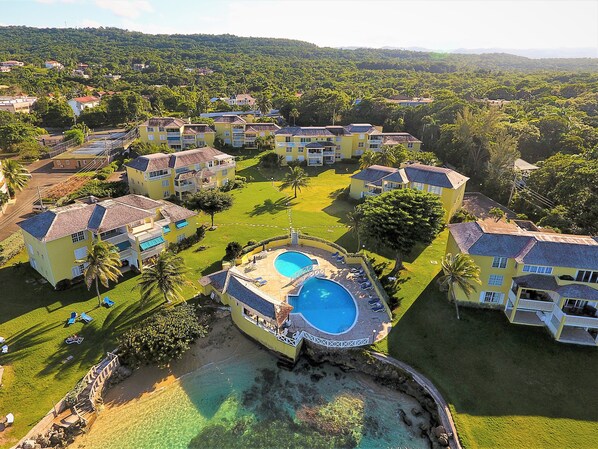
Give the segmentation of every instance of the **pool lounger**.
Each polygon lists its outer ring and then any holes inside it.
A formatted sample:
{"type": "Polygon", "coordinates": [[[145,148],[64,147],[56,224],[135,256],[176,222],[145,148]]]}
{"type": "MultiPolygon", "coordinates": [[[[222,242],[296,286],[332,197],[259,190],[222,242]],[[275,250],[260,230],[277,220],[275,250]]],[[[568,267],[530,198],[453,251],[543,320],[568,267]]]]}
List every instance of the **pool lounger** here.
{"type": "Polygon", "coordinates": [[[339,253],[338,251],[333,254],[332,253],[332,257],[337,258],[339,257],[339,253]]]}
{"type": "Polygon", "coordinates": [[[116,303],[113,301],[108,297],[104,297],[103,302],[104,305],[109,308],[113,306],[116,303]]]}
{"type": "Polygon", "coordinates": [[[381,304],[380,303],[380,299],[378,298],[373,298],[369,300],[368,299],[368,303],[371,305],[381,304]]]}
{"type": "Polygon", "coordinates": [[[261,277],[256,277],[258,278],[254,278],[254,282],[255,282],[260,286],[262,286],[266,284],[267,282],[268,281],[261,277]]]}
{"type": "Polygon", "coordinates": [[[81,320],[85,322],[85,323],[89,323],[94,320],[93,319],[92,317],[83,312],[82,314],[81,312],[81,320]]]}
{"type": "Polygon", "coordinates": [[[373,285],[368,281],[361,283],[360,286],[363,290],[364,289],[371,287],[373,285]]]}
{"type": "Polygon", "coordinates": [[[76,312],[72,312],[68,320],[67,321],[67,325],[71,325],[74,324],[78,316],[76,312]]]}
{"type": "Polygon", "coordinates": [[[371,310],[376,312],[380,312],[384,310],[385,309],[384,306],[381,305],[377,307],[372,307],[371,310]]]}

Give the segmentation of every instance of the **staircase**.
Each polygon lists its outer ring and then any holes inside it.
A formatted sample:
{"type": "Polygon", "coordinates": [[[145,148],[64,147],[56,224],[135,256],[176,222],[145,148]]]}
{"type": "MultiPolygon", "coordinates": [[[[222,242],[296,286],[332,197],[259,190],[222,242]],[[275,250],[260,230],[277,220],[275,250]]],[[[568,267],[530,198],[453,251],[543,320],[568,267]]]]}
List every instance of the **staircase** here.
{"type": "Polygon", "coordinates": [[[297,230],[293,229],[291,229],[291,245],[296,246],[299,244],[299,233],[297,230]]]}

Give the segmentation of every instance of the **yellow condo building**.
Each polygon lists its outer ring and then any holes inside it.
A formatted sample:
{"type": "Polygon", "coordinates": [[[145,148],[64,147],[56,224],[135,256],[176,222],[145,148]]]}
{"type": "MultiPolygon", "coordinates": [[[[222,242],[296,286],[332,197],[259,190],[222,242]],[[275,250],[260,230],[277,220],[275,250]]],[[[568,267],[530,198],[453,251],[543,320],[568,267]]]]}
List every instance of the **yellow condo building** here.
{"type": "Polygon", "coordinates": [[[285,163],[296,161],[306,161],[308,166],[319,166],[333,164],[340,160],[360,156],[366,151],[379,151],[382,145],[396,145],[400,144],[411,150],[417,151],[421,150],[421,141],[407,133],[382,133],[381,128],[368,124],[351,124],[346,126],[302,127],[286,127],[275,132],[275,151],[284,158],[285,163]]]}
{"type": "Polygon", "coordinates": [[[225,144],[237,149],[242,147],[250,149],[257,147],[256,140],[259,137],[266,137],[272,135],[281,128],[273,123],[255,123],[249,122],[237,115],[231,114],[226,114],[221,116],[214,118],[214,125],[216,132],[216,136],[222,139],[225,144]]]}
{"type": "Polygon", "coordinates": [[[163,200],[157,201],[138,195],[129,195],[118,198],[110,199],[93,204],[77,203],[44,212],[20,223],[30,264],[38,272],[54,287],[60,280],[69,280],[82,276],[85,264],[78,262],[86,257],[93,241],[98,239],[112,243],[117,247],[123,268],[133,266],[140,268],[171,243],[178,242],[193,235],[199,226],[196,213],[163,200]]]}
{"type": "Polygon", "coordinates": [[[399,169],[385,166],[375,165],[367,168],[352,176],[349,195],[354,199],[358,199],[379,194],[396,189],[409,188],[432,193],[439,195],[445,212],[444,220],[447,224],[453,215],[460,209],[463,199],[468,178],[453,170],[444,168],[419,164],[410,164],[399,169]]]}
{"type": "Polygon", "coordinates": [[[216,134],[214,130],[209,125],[203,124],[190,124],[181,119],[168,117],[160,117],[150,119],[138,126],[140,140],[144,142],[148,142],[160,145],[163,144],[176,151],[207,146],[213,146],[216,134]]]}
{"type": "Polygon", "coordinates": [[[446,252],[469,254],[480,268],[482,285],[468,298],[458,287],[455,293],[457,301],[481,304],[502,309],[511,323],[545,327],[557,341],[598,347],[598,237],[539,232],[534,225],[520,226],[515,222],[484,220],[480,222],[472,222],[449,225],[450,233],[446,252]]]}
{"type": "Polygon", "coordinates": [[[235,162],[234,157],[210,147],[182,151],[171,154],[157,153],[138,157],[126,164],[127,175],[130,192],[147,196],[154,199],[167,198],[174,195],[181,199],[196,192],[202,188],[214,188],[224,186],[235,179],[235,162]]]}

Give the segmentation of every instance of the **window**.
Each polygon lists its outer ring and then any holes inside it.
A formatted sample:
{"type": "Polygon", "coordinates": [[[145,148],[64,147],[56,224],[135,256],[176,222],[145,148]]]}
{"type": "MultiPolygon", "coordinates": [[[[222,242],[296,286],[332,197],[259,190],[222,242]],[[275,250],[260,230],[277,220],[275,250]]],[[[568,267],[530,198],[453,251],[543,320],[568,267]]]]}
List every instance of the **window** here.
{"type": "Polygon", "coordinates": [[[504,296],[504,294],[499,292],[486,291],[481,293],[481,302],[486,303],[498,304],[502,304],[504,296]]]}
{"type": "Polygon", "coordinates": [[[76,260],[80,260],[85,258],[87,256],[88,252],[87,247],[81,247],[83,248],[79,248],[74,251],[74,256],[76,260]]]}
{"type": "Polygon", "coordinates": [[[298,149],[298,153],[303,153],[304,151],[304,147],[299,147],[298,149]]]}
{"type": "Polygon", "coordinates": [[[547,266],[525,265],[521,271],[525,272],[541,274],[552,274],[552,267],[547,266]]]}
{"type": "Polygon", "coordinates": [[[598,283],[598,271],[578,270],[575,280],[581,282],[598,283]]]}
{"type": "Polygon", "coordinates": [[[169,185],[169,183],[170,181],[166,179],[167,180],[163,180],[162,183],[162,187],[168,187],[169,185]]]}
{"type": "Polygon", "coordinates": [[[166,141],[167,139],[165,135],[160,135],[160,140],[162,141],[166,141]]]}
{"type": "Polygon", "coordinates": [[[494,286],[501,286],[503,285],[504,277],[503,275],[496,275],[492,274],[494,275],[490,275],[489,279],[488,284],[494,286]]]}
{"type": "Polygon", "coordinates": [[[307,138],[303,137],[301,139],[300,137],[300,142],[303,143],[311,142],[311,138],[307,138]]]}
{"type": "Polygon", "coordinates": [[[154,140],[154,136],[152,135],[148,135],[148,139],[149,141],[153,141],[154,140]]]}
{"type": "Polygon", "coordinates": [[[164,191],[163,193],[163,197],[166,198],[168,198],[170,195],[170,191],[164,191]]]}
{"type": "Polygon", "coordinates": [[[285,142],[291,142],[291,138],[290,136],[286,136],[285,138],[285,142]]]}
{"type": "Polygon", "coordinates": [[[289,162],[293,161],[293,156],[286,156],[286,161],[289,162]]]}
{"type": "Polygon", "coordinates": [[[407,146],[407,148],[413,148],[413,143],[408,143],[407,146]]]}
{"type": "Polygon", "coordinates": [[[364,148],[365,144],[364,142],[359,142],[358,144],[358,148],[364,148]]]}
{"type": "Polygon", "coordinates": [[[72,277],[74,278],[83,275],[85,267],[85,264],[81,264],[72,268],[72,277]]]}
{"type": "Polygon", "coordinates": [[[152,127],[148,127],[147,130],[147,132],[154,132],[154,128],[152,127]]]}
{"type": "Polygon", "coordinates": [[[160,132],[164,132],[165,128],[164,130],[164,127],[159,127],[158,130],[160,132]]]}
{"type": "Polygon", "coordinates": [[[428,188],[428,192],[431,193],[435,194],[440,195],[442,191],[442,188],[437,186],[429,185],[428,188]]]}
{"type": "Polygon", "coordinates": [[[71,235],[72,241],[74,243],[85,240],[85,235],[84,231],[80,231],[71,235]]]}
{"type": "Polygon", "coordinates": [[[305,158],[303,155],[299,155],[301,156],[298,156],[297,160],[301,162],[302,162],[306,159],[305,158]]]}
{"type": "Polygon", "coordinates": [[[149,172],[149,179],[162,176],[168,174],[168,170],[159,170],[155,171],[149,172]]]}
{"type": "Polygon", "coordinates": [[[229,170],[226,169],[222,170],[222,176],[227,176],[228,171],[229,170]]]}
{"type": "Polygon", "coordinates": [[[506,268],[507,260],[507,258],[505,257],[494,257],[492,265],[493,268],[506,268]]]}
{"type": "Polygon", "coordinates": [[[224,134],[226,136],[230,136],[230,132],[229,131],[225,131],[224,134]]]}
{"type": "Polygon", "coordinates": [[[424,184],[422,183],[417,182],[413,182],[412,181],[411,186],[413,189],[423,191],[424,189],[424,184]]]}
{"type": "Polygon", "coordinates": [[[366,137],[365,136],[364,134],[359,134],[359,139],[362,140],[366,137]]]}
{"type": "Polygon", "coordinates": [[[286,147],[286,152],[288,153],[292,153],[293,149],[292,147],[286,147]]]}

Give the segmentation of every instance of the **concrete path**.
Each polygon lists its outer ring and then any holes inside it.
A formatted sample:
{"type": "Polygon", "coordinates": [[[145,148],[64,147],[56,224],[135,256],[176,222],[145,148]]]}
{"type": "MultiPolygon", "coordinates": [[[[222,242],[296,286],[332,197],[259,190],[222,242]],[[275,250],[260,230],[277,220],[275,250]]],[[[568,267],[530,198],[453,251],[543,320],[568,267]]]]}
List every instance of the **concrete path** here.
{"type": "Polygon", "coordinates": [[[441,394],[430,380],[410,366],[405,363],[381,353],[371,351],[370,353],[376,358],[381,361],[395,366],[409,373],[417,383],[423,387],[432,397],[438,405],[438,410],[442,424],[451,436],[449,443],[451,449],[462,449],[458,437],[457,430],[448,405],[441,394]]]}

